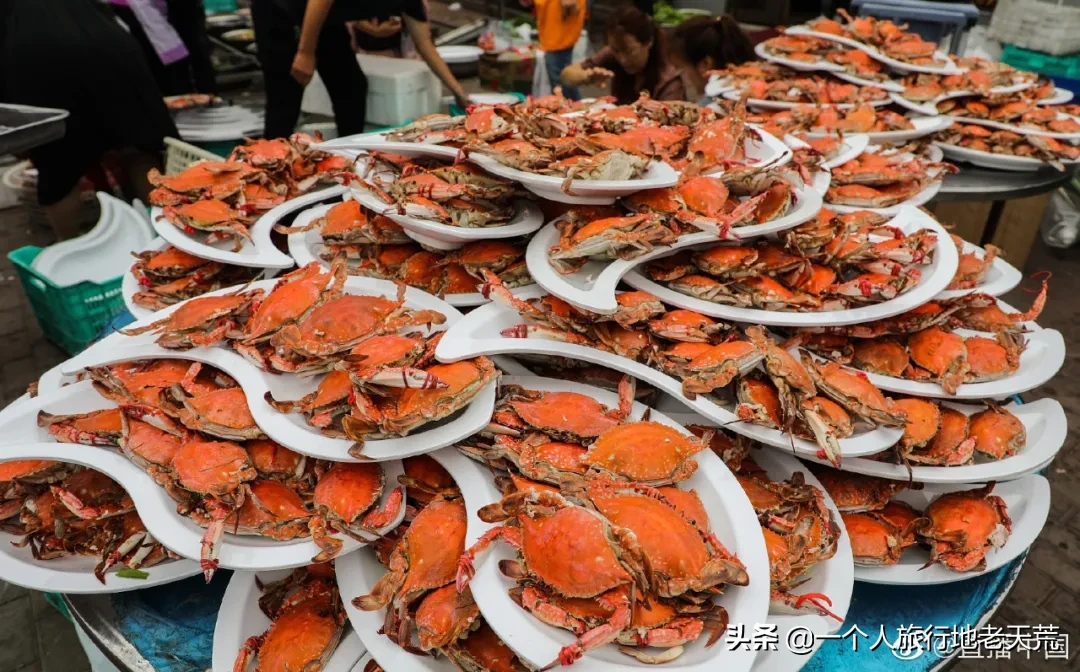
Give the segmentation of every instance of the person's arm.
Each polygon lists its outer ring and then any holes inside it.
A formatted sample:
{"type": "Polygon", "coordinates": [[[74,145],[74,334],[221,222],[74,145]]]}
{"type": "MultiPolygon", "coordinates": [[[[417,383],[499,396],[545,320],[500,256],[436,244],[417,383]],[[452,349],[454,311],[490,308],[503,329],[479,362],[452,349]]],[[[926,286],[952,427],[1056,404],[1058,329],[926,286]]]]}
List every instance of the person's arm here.
{"type": "Polygon", "coordinates": [[[609,48],[605,47],[597,53],[581,62],[572,64],[563,69],[559,76],[563,85],[576,88],[591,82],[597,85],[605,85],[614,75],[608,64],[614,59],[609,48]]]}
{"type": "Polygon", "coordinates": [[[403,17],[405,25],[414,43],[418,53],[436,75],[452,92],[458,105],[466,108],[469,104],[468,97],[463,88],[437,51],[432,38],[429,23],[425,20],[419,20],[406,13],[403,17]]]}
{"type": "Polygon", "coordinates": [[[313,76],[316,66],[316,51],[320,33],[334,0],[308,0],[304,15],[298,46],[291,68],[291,74],[301,85],[306,86],[313,76]]]}

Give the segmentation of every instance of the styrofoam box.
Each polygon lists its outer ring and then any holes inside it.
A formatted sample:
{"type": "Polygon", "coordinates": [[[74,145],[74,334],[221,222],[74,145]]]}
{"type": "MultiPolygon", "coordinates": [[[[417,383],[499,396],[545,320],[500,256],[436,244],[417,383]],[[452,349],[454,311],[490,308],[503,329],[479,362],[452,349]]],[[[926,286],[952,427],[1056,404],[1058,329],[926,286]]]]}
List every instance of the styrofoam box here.
{"type": "MultiPolygon", "coordinates": [[[[357,59],[368,81],[366,120],[368,124],[383,126],[397,126],[425,115],[438,112],[440,108],[442,86],[438,79],[423,61],[417,60],[358,54],[357,59]]],[[[316,73],[304,93],[301,106],[304,112],[332,115],[333,111],[330,99],[324,84],[316,73]]]]}

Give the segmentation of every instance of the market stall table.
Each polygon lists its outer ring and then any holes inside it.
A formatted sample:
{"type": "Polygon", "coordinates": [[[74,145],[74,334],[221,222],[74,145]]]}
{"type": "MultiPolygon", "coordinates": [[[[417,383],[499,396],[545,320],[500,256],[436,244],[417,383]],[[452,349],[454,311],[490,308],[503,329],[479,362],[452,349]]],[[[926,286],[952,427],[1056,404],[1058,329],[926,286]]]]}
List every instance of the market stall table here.
{"type": "Polygon", "coordinates": [[[959,173],[948,175],[930,206],[941,221],[957,225],[956,233],[965,239],[981,246],[992,243],[1005,250],[1011,263],[1022,269],[1029,252],[1051,192],[1073,180],[1075,171],[1059,171],[1049,168],[1033,172],[1011,172],[985,169],[961,163],[959,173]]]}

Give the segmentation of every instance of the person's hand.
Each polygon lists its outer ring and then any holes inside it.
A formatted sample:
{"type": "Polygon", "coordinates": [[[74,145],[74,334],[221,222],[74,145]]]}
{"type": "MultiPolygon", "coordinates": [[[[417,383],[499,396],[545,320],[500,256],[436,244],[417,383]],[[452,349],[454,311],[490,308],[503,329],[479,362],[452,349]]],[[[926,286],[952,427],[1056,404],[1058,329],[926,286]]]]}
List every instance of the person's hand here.
{"type": "Polygon", "coordinates": [[[294,58],[290,71],[291,76],[299,83],[303,86],[306,86],[312,78],[315,71],[316,63],[315,55],[312,53],[306,53],[298,50],[294,58]]]}
{"type": "Polygon", "coordinates": [[[561,15],[564,21],[565,20],[575,15],[579,10],[578,4],[577,0],[560,0],[561,11],[561,15]]]}
{"type": "Polygon", "coordinates": [[[455,102],[457,105],[463,109],[467,109],[471,104],[468,94],[462,92],[454,94],[455,102]]]}
{"type": "Polygon", "coordinates": [[[384,38],[393,36],[401,32],[402,26],[402,19],[398,16],[393,16],[386,20],[380,22],[379,19],[363,20],[359,20],[355,22],[356,28],[376,38],[384,38]]]}
{"type": "Polygon", "coordinates": [[[614,73],[606,68],[594,67],[585,69],[585,73],[591,83],[598,85],[603,85],[605,84],[614,77],[614,73]]]}

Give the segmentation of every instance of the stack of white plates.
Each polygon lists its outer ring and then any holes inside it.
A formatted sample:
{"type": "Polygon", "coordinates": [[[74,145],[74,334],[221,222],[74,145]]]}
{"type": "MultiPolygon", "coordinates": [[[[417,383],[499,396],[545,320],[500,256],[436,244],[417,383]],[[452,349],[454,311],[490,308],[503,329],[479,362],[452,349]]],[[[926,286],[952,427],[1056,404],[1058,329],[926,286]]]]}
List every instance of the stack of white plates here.
{"type": "Polygon", "coordinates": [[[208,142],[240,139],[249,135],[261,133],[263,125],[263,115],[261,111],[257,112],[238,106],[226,106],[222,107],[197,108],[178,111],[175,116],[176,125],[182,139],[195,142],[208,142]]]}

